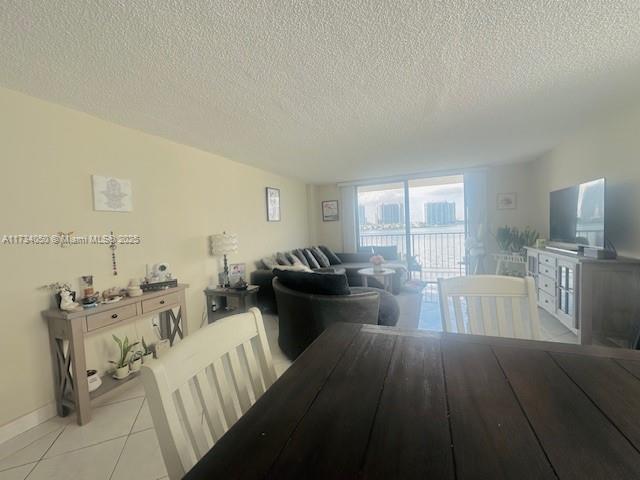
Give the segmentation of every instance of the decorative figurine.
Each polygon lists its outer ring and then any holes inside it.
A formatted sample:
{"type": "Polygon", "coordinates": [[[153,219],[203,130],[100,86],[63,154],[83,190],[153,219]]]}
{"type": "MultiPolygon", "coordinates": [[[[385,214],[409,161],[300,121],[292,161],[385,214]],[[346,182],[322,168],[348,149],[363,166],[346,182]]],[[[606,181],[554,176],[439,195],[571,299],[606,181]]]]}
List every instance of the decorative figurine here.
{"type": "Polygon", "coordinates": [[[71,292],[67,290],[61,290],[60,293],[61,300],[60,305],[60,309],[66,311],[72,311],[78,308],[80,304],[73,300],[71,292]]]}

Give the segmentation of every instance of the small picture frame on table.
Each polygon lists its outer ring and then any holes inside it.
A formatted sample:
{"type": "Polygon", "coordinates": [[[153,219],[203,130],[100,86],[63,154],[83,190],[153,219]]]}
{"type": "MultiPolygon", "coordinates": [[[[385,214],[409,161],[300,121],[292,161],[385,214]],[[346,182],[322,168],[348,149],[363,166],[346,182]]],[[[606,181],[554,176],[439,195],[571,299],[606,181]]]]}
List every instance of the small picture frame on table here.
{"type": "Polygon", "coordinates": [[[322,212],[323,222],[339,221],[339,207],[338,200],[329,200],[327,201],[322,201],[322,212]]]}

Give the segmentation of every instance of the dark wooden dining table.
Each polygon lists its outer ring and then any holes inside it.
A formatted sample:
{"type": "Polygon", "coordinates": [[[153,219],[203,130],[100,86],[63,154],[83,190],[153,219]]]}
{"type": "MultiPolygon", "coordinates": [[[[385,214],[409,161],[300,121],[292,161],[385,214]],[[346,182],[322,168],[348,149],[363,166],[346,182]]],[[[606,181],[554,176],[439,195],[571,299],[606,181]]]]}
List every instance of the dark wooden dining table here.
{"type": "Polygon", "coordinates": [[[301,355],[283,375],[186,475],[186,480],[201,479],[269,478],[278,479],[341,479],[364,478],[395,479],[640,479],[640,351],[480,336],[405,330],[395,328],[343,323],[330,327],[301,355]]]}

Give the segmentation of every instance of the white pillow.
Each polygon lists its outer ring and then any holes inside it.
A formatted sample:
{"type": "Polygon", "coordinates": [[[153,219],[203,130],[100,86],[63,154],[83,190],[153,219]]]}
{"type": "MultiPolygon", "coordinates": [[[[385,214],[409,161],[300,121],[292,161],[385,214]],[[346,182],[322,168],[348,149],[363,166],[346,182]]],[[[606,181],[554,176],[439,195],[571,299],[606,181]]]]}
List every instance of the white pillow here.
{"type": "Polygon", "coordinates": [[[301,263],[299,264],[289,266],[281,265],[277,265],[275,268],[280,270],[289,271],[312,272],[312,270],[301,263]]]}

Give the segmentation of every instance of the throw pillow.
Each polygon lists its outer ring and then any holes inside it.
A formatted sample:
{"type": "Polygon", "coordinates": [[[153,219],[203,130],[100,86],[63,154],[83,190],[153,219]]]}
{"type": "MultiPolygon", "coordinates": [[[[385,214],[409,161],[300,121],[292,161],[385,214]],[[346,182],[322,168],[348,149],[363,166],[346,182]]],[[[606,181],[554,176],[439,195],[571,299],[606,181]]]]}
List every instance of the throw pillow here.
{"type": "Polygon", "coordinates": [[[306,248],[302,251],[307,261],[308,265],[311,269],[315,269],[320,268],[320,266],[310,249],[306,248]]]}
{"type": "Polygon", "coordinates": [[[277,265],[274,270],[287,271],[309,272],[313,272],[310,268],[305,266],[300,263],[299,264],[293,265],[277,265]]]}
{"type": "Polygon", "coordinates": [[[292,265],[303,265],[299,258],[291,252],[286,252],[285,255],[292,265]]]}
{"type": "Polygon", "coordinates": [[[319,248],[326,256],[328,259],[331,265],[338,265],[343,263],[340,259],[332,250],[325,246],[320,245],[319,248]]]}
{"type": "Polygon", "coordinates": [[[291,252],[300,260],[300,261],[304,266],[310,267],[310,266],[306,258],[306,257],[301,249],[296,249],[291,252]]]}
{"type": "Polygon", "coordinates": [[[261,260],[262,262],[268,270],[272,270],[278,266],[278,264],[274,256],[270,256],[268,257],[263,257],[261,260]]]}
{"type": "Polygon", "coordinates": [[[276,268],[274,272],[281,283],[287,288],[304,293],[323,295],[350,295],[350,290],[348,284],[346,274],[288,271],[276,268]]]}
{"type": "Polygon", "coordinates": [[[328,258],[327,257],[318,247],[311,247],[311,251],[318,263],[321,268],[326,268],[330,266],[331,265],[328,258]]]}
{"type": "Polygon", "coordinates": [[[279,265],[291,266],[291,262],[286,258],[285,254],[281,252],[277,252],[276,255],[276,260],[279,265]]]}

